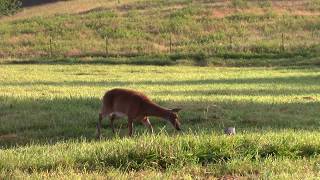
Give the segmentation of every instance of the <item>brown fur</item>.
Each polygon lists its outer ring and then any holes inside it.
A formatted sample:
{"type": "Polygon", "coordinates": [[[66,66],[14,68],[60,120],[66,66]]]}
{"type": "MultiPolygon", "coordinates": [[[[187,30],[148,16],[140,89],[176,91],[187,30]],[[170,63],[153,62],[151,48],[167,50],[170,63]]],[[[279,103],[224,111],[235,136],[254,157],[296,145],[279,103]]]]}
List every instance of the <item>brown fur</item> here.
{"type": "Polygon", "coordinates": [[[153,129],[148,117],[149,116],[153,116],[158,117],[169,120],[176,129],[180,131],[180,123],[178,119],[177,112],[181,109],[170,109],[164,108],[158,105],[153,102],[145,95],[143,93],[132,90],[116,88],[106,92],[102,100],[102,106],[101,110],[99,114],[99,120],[97,126],[97,138],[100,138],[101,132],[100,133],[102,119],[109,115],[112,131],[114,132],[113,122],[116,117],[116,113],[120,113],[128,117],[128,121],[129,135],[132,136],[132,131],[133,121],[137,121],[141,122],[150,129],[151,132],[153,132],[153,129]]]}

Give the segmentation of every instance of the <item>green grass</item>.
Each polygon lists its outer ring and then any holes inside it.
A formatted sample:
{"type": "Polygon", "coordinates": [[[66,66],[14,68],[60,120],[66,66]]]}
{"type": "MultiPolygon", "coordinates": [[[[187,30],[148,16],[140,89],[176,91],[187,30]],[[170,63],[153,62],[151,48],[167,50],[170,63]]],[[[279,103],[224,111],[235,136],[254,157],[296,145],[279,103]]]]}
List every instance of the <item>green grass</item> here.
{"type": "Polygon", "coordinates": [[[276,67],[226,68],[179,66],[142,66],[87,64],[69,64],[58,65],[40,64],[36,65],[0,65],[0,125],[0,177],[19,178],[83,178],[122,177],[123,179],[148,177],[161,178],[229,177],[266,178],[280,179],[289,178],[294,179],[307,177],[314,178],[319,176],[319,163],[320,143],[319,124],[320,72],[318,67],[276,67]],[[142,124],[134,124],[134,138],[127,138],[126,119],[116,121],[117,136],[111,133],[108,120],[103,121],[103,141],[95,141],[95,127],[100,106],[100,99],[105,91],[115,87],[123,87],[135,89],[145,92],[152,100],[166,107],[180,107],[184,110],[180,113],[183,132],[176,132],[169,124],[156,118],[150,118],[155,130],[155,135],[150,135],[142,124]],[[230,137],[223,135],[223,127],[236,126],[238,135],[230,137]]]}
{"type": "Polygon", "coordinates": [[[23,9],[13,16],[0,18],[0,179],[168,179],[248,178],[253,179],[316,179],[320,177],[320,129],[319,112],[320,86],[319,51],[320,33],[319,2],[315,0],[289,1],[253,1],[239,0],[212,2],[207,1],[177,0],[168,1],[160,0],[124,0],[118,1],[72,0],[23,9]],[[102,96],[106,91],[116,87],[130,88],[144,92],[155,102],[169,108],[182,108],[180,114],[183,132],[178,132],[167,122],[157,118],[150,118],[156,132],[152,136],[142,124],[134,123],[134,137],[128,138],[127,119],[120,119],[115,122],[116,134],[112,134],[107,118],[103,121],[102,140],[97,142],[95,131],[102,96]],[[230,126],[236,127],[237,134],[233,136],[224,136],[223,129],[230,126]]]}
{"type": "MultiPolygon", "coordinates": [[[[58,58],[62,60],[73,58],[80,59],[84,57],[94,57],[163,56],[169,54],[174,55],[181,60],[187,61],[194,59],[194,54],[205,54],[207,58],[219,58],[228,65],[227,59],[281,59],[302,58],[307,59],[319,57],[320,27],[320,17],[316,10],[318,2],[310,0],[305,0],[297,2],[275,1],[255,2],[240,0],[221,2],[213,2],[182,0],[167,2],[160,0],[149,2],[138,0],[129,0],[118,3],[117,1],[105,3],[100,1],[84,2],[77,0],[60,3],[56,7],[52,5],[42,11],[50,11],[52,15],[40,16],[22,15],[28,18],[21,17],[16,20],[0,19],[0,55],[1,61],[46,59],[42,57],[58,58]],[[94,5],[93,9],[76,10],[80,13],[68,12],[62,13],[67,5],[71,9],[75,6],[72,2],[80,4],[84,7],[94,5]],[[107,54],[105,40],[106,36],[108,40],[107,54]],[[58,10],[51,12],[50,8],[58,10]],[[172,43],[170,53],[170,38],[172,43]]],[[[37,13],[42,7],[34,7],[25,10],[31,14],[37,13]]],[[[169,62],[176,63],[171,59],[165,59],[169,62]]],[[[152,62],[143,62],[147,64],[156,64],[152,62]]],[[[18,14],[11,18],[22,16],[18,14]]]]}
{"type": "MultiPolygon", "coordinates": [[[[164,135],[152,136],[144,136],[132,139],[113,139],[112,141],[98,142],[88,142],[84,141],[59,143],[52,146],[32,146],[10,150],[1,151],[2,159],[1,169],[8,172],[14,172],[14,170],[27,171],[31,173],[52,172],[64,170],[75,170],[87,172],[97,172],[106,170],[115,169],[123,173],[127,172],[148,170],[161,171],[169,171],[183,169],[184,166],[198,167],[201,165],[206,168],[209,176],[221,176],[225,174],[256,176],[263,177],[277,172],[271,169],[267,170],[263,166],[272,162],[277,163],[281,160],[280,164],[289,161],[293,162],[298,161],[308,162],[312,166],[310,176],[319,174],[318,154],[320,153],[319,133],[308,133],[287,132],[278,134],[268,133],[263,135],[257,134],[247,134],[231,137],[212,135],[188,135],[173,137],[169,137],[164,135]],[[305,143],[312,141],[312,143],[305,143]]],[[[299,169],[292,164],[288,169],[284,168],[278,167],[278,171],[288,172],[293,171],[291,168],[299,169]]]]}
{"type": "Polygon", "coordinates": [[[0,17],[3,16],[7,16],[12,15],[18,12],[21,7],[21,1],[17,0],[2,0],[0,3],[0,17]]]}

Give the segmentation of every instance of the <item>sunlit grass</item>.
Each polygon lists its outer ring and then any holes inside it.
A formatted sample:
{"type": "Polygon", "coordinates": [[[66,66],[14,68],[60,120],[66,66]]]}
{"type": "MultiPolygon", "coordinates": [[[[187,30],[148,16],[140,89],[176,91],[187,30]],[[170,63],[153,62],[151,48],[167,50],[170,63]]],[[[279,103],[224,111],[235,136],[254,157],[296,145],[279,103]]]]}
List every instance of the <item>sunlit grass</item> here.
{"type": "Polygon", "coordinates": [[[149,136],[146,135],[130,139],[122,139],[116,138],[101,142],[89,142],[82,140],[74,142],[69,141],[48,146],[41,146],[33,145],[26,147],[11,149],[0,151],[0,155],[3,157],[0,161],[0,172],[2,176],[23,177],[67,177],[71,176],[90,177],[121,177],[125,178],[145,176],[166,177],[209,177],[236,176],[268,178],[285,177],[289,178],[315,177],[319,175],[319,133],[313,133],[286,131],[287,132],[259,134],[252,133],[229,137],[214,134],[210,135],[186,135],[173,137],[169,137],[165,135],[149,136]]]}
{"type": "Polygon", "coordinates": [[[117,65],[0,65],[0,72],[0,145],[3,149],[0,153],[0,176],[5,176],[34,178],[39,177],[63,178],[67,176],[74,177],[120,177],[127,178],[149,176],[160,178],[222,176],[229,175],[236,176],[259,177],[298,178],[304,174],[314,178],[318,175],[319,133],[319,110],[320,86],[319,81],[320,71],[317,67],[299,68],[235,68],[198,67],[184,66],[139,66],[117,65]],[[144,92],[153,100],[163,106],[171,108],[180,107],[184,110],[180,113],[183,132],[178,134],[169,124],[156,118],[150,118],[156,132],[155,136],[148,135],[146,127],[134,123],[134,138],[126,138],[128,132],[125,119],[116,121],[117,136],[111,133],[108,120],[103,121],[103,141],[95,142],[95,126],[97,121],[101,98],[105,91],[115,87],[131,88],[144,92]],[[234,137],[226,137],[223,133],[223,129],[228,126],[235,126],[238,134],[234,137]],[[182,174],[176,173],[178,169],[182,174]],[[305,164],[304,169],[300,165],[305,164]]]}
{"type": "Polygon", "coordinates": [[[4,96],[21,97],[31,97],[43,99],[57,97],[55,98],[76,97],[91,97],[100,98],[105,91],[113,87],[126,87],[140,90],[150,95],[154,99],[163,99],[185,101],[193,100],[196,101],[202,98],[208,101],[223,101],[224,99],[247,100],[254,102],[274,103],[305,102],[301,97],[310,95],[317,99],[319,88],[317,80],[319,73],[316,68],[308,69],[254,68],[216,68],[212,67],[208,68],[186,67],[181,72],[181,66],[173,67],[141,66],[119,66],[97,65],[72,65],[68,66],[52,65],[53,66],[43,65],[26,66],[22,65],[4,66],[1,67],[2,74],[1,83],[1,94],[4,96]]]}

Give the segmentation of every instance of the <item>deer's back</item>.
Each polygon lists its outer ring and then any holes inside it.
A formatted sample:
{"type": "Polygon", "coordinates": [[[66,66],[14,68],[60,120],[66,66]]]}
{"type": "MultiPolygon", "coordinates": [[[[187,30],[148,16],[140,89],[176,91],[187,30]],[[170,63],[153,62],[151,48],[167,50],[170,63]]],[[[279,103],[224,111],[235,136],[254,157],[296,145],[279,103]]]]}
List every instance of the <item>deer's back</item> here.
{"type": "Polygon", "coordinates": [[[145,104],[151,102],[151,101],[147,96],[142,93],[136,91],[116,88],[111,90],[107,92],[106,93],[103,98],[103,103],[108,113],[110,113],[114,112],[126,114],[128,116],[138,116],[143,114],[145,104]]]}

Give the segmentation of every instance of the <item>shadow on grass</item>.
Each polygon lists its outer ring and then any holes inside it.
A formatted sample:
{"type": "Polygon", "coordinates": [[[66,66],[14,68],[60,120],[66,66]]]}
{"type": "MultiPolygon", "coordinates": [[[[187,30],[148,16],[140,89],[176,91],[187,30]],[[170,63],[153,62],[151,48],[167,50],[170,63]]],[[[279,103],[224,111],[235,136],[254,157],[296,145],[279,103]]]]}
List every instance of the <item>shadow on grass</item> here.
{"type": "Polygon", "coordinates": [[[214,66],[245,67],[301,67],[320,66],[319,55],[299,56],[292,55],[292,56],[260,56],[228,56],[206,55],[195,53],[185,53],[169,54],[165,53],[161,54],[142,54],[138,53],[110,54],[107,56],[101,52],[95,53],[85,53],[74,56],[58,57],[41,57],[30,59],[23,59],[4,60],[1,64],[50,64],[48,65],[57,64],[63,65],[66,64],[93,64],[116,65],[153,65],[164,66],[177,65],[181,64],[184,65],[207,66],[214,66]]]}
{"type": "MultiPolygon", "coordinates": [[[[273,85],[271,84],[296,85],[320,85],[320,75],[309,75],[307,76],[297,76],[281,77],[259,78],[252,78],[216,79],[182,80],[159,81],[147,80],[134,82],[116,81],[69,81],[59,82],[43,81],[21,82],[5,82],[1,83],[1,86],[35,86],[39,85],[54,86],[72,86],[70,87],[79,86],[101,86],[105,87],[116,86],[140,85],[150,85],[165,86],[188,85],[203,85],[226,84],[230,85],[243,84],[266,84],[273,85]]],[[[318,89],[308,90],[285,90],[285,89],[281,91],[270,88],[271,89],[253,90],[229,90],[222,93],[222,90],[204,90],[190,92],[188,91],[181,91],[175,92],[170,90],[170,93],[204,94],[219,94],[220,91],[222,95],[239,94],[246,95],[250,94],[255,95],[264,95],[289,94],[294,94],[319,93],[318,89]]],[[[92,75],[88,73],[89,74],[74,74],[79,76],[84,75],[92,75]]],[[[168,92],[156,92],[158,93],[167,94],[168,92]]]]}
{"type": "MultiPolygon", "coordinates": [[[[7,148],[19,145],[19,146],[31,143],[53,143],[65,140],[75,140],[83,138],[87,139],[88,141],[95,140],[95,129],[100,107],[100,102],[99,98],[58,98],[49,100],[43,99],[19,99],[8,97],[0,97],[0,125],[0,148],[7,148]]],[[[168,107],[172,107],[179,104],[184,110],[180,113],[183,131],[182,133],[210,133],[214,132],[221,133],[224,127],[231,126],[237,127],[238,132],[244,131],[248,132],[253,131],[277,131],[286,129],[307,130],[313,131],[319,129],[320,122],[318,120],[320,103],[317,101],[307,101],[303,103],[268,104],[252,102],[226,102],[220,103],[211,101],[203,102],[182,101],[170,102],[164,101],[159,104],[168,107]]],[[[170,124],[153,117],[151,121],[157,133],[164,131],[171,135],[176,133],[170,124]]],[[[120,136],[125,136],[128,132],[126,125],[126,119],[116,121],[115,125],[119,132],[120,136]]],[[[103,123],[103,134],[107,139],[114,137],[109,127],[109,122],[106,118],[103,123]]],[[[148,130],[142,125],[135,123],[135,134],[140,134],[148,130]]]]}
{"type": "Polygon", "coordinates": [[[4,61],[3,64],[29,64],[50,65],[57,64],[61,65],[82,64],[93,64],[116,65],[157,65],[161,66],[168,65],[173,65],[177,64],[175,60],[173,60],[168,56],[163,54],[157,55],[149,55],[147,56],[143,55],[127,54],[119,56],[120,55],[110,55],[106,57],[101,55],[94,55],[88,54],[88,56],[71,57],[61,58],[51,59],[53,58],[41,58],[21,60],[16,60],[4,61]]]}
{"type": "Polygon", "coordinates": [[[46,4],[53,3],[61,1],[64,1],[62,0],[22,0],[22,7],[29,7],[42,5],[46,4]]]}

